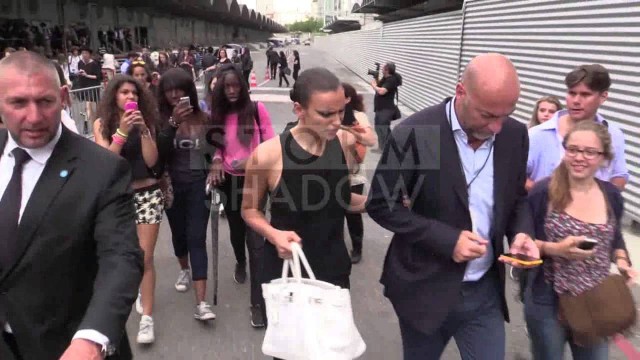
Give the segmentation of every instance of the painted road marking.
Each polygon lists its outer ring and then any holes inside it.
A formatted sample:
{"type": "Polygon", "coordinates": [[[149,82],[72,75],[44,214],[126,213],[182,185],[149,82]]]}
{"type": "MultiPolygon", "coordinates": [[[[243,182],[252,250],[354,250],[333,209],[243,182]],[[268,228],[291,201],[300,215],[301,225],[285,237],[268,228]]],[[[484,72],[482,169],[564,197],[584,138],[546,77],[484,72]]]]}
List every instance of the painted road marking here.
{"type": "Polygon", "coordinates": [[[254,101],[258,101],[266,103],[268,102],[275,103],[293,103],[288,95],[268,94],[260,94],[252,93],[250,98],[254,101]]]}

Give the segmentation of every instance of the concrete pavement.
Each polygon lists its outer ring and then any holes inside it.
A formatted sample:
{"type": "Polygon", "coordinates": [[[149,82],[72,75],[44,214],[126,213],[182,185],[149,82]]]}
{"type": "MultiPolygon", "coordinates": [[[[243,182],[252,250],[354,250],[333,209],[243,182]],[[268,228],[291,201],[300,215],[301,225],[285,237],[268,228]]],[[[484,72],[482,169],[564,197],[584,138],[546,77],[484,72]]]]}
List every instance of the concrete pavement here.
{"type": "MultiPolygon", "coordinates": [[[[179,268],[173,254],[169,228],[165,218],[161,228],[155,255],[157,274],[156,301],[154,314],[156,341],[152,346],[141,346],[134,343],[138,328],[139,315],[133,311],[128,322],[127,329],[136,359],[219,359],[223,360],[268,359],[260,352],[264,331],[251,328],[249,321],[249,284],[237,285],[232,278],[235,261],[229,241],[228,223],[222,218],[220,222],[219,246],[220,256],[218,306],[212,307],[218,318],[207,325],[193,319],[195,300],[193,292],[177,293],[174,288],[179,268]]],[[[382,294],[382,288],[378,281],[391,234],[374,223],[368,216],[364,215],[365,233],[363,262],[354,266],[351,277],[353,306],[357,325],[367,345],[367,350],[362,359],[388,360],[401,359],[402,349],[397,319],[389,302],[382,294]]],[[[278,86],[277,81],[270,81],[261,88],[254,89],[252,97],[265,103],[269,111],[276,133],[280,133],[287,122],[294,120],[287,90],[278,86]]],[[[342,79],[355,85],[358,90],[364,92],[369,118],[373,120],[372,106],[373,97],[367,84],[329,56],[310,47],[300,47],[302,69],[314,66],[324,66],[333,71],[342,79]]],[[[509,306],[513,321],[507,325],[507,359],[530,359],[527,337],[524,328],[521,305],[515,301],[515,283],[508,281],[509,306]]],[[[258,82],[263,79],[266,66],[264,50],[253,54],[258,82]]],[[[637,237],[628,236],[627,241],[636,259],[640,259],[640,248],[637,237]]],[[[453,343],[450,343],[442,359],[459,359],[459,355],[453,343]]],[[[368,169],[373,171],[380,155],[371,153],[366,158],[368,169]]],[[[625,359],[624,355],[616,346],[612,346],[611,359],[625,359]]],[[[212,290],[208,289],[207,299],[212,302],[212,290]]],[[[638,347],[638,339],[632,338],[634,345],[638,347]]]]}

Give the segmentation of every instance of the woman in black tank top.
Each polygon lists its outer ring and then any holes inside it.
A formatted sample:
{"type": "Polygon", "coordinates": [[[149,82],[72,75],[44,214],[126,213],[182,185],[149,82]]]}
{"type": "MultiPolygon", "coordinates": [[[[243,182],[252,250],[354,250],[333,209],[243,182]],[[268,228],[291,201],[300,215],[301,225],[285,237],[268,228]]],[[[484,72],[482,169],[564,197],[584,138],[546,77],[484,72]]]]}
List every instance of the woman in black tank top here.
{"type": "Polygon", "coordinates": [[[99,104],[99,118],[94,123],[94,134],[96,143],[123,157],[131,166],[137,229],[140,245],[144,252],[144,272],[136,307],[137,311],[142,315],[137,342],[146,344],[154,342],[154,337],[152,313],[154,301],[155,273],[153,258],[164,207],[164,201],[158,178],[162,172],[156,139],[157,104],[154,97],[144,85],[130,76],[118,75],[111,80],[99,104]]]}
{"type": "Polygon", "coordinates": [[[299,124],[278,137],[267,141],[256,150],[247,164],[243,206],[243,216],[248,225],[267,238],[264,256],[263,283],[281,276],[283,259],[291,256],[290,242],[300,242],[317,278],[345,288],[349,287],[351,263],[344,241],[343,231],[345,211],[363,211],[366,197],[351,193],[345,151],[356,142],[349,135],[339,132],[346,101],[343,88],[336,76],[324,68],[315,68],[302,72],[291,94],[299,124]],[[267,221],[260,209],[260,201],[268,192],[271,197],[271,223],[267,221]]]}

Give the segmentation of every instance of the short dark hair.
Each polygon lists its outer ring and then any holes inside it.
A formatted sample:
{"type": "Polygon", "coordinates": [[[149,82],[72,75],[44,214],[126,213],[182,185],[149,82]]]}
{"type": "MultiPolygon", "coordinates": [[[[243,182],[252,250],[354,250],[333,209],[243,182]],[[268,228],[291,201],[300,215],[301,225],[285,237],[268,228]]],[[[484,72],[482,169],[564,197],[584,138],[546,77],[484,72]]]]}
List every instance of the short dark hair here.
{"type": "Polygon", "coordinates": [[[132,58],[136,58],[138,57],[138,53],[132,51],[128,53],[127,56],[128,59],[132,58]]]}
{"type": "Polygon", "coordinates": [[[583,82],[587,87],[593,91],[600,92],[608,91],[611,85],[611,79],[608,70],[603,66],[599,64],[593,64],[589,65],[582,65],[568,73],[565,78],[565,85],[569,89],[583,82]]]}
{"type": "Polygon", "coordinates": [[[325,68],[317,67],[304,70],[299,76],[290,93],[290,97],[292,101],[300,103],[303,107],[307,107],[314,92],[328,92],[338,90],[342,85],[339,79],[331,72],[325,68]]]}
{"type": "Polygon", "coordinates": [[[91,48],[84,46],[80,48],[80,52],[89,52],[89,54],[93,54],[93,50],[91,48]]]}
{"type": "Polygon", "coordinates": [[[390,75],[394,75],[396,72],[396,67],[395,63],[391,62],[387,62],[385,65],[387,68],[390,75]]]}

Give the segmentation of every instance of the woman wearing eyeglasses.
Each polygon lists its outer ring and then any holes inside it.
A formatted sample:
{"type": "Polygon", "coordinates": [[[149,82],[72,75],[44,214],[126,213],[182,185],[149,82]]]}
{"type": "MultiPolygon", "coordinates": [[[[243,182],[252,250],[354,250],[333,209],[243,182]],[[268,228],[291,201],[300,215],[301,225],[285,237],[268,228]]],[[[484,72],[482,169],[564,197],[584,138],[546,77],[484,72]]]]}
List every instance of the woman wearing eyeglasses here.
{"type": "Polygon", "coordinates": [[[596,122],[582,121],[568,132],[563,141],[565,151],[562,161],[549,178],[536,183],[528,196],[534,219],[536,243],[544,260],[543,266],[529,273],[524,298],[526,322],[531,341],[533,355],[535,360],[562,359],[566,342],[569,343],[574,359],[608,359],[609,342],[604,338],[600,343],[589,345],[579,344],[574,341],[570,332],[559,320],[559,294],[579,295],[599,285],[608,276],[612,262],[633,281],[638,275],[632,267],[621,231],[621,220],[623,212],[623,199],[618,189],[611,183],[597,179],[595,173],[613,159],[611,139],[607,128],[596,122]],[[591,250],[580,249],[587,238],[597,240],[597,245],[591,250]]]}
{"type": "Polygon", "coordinates": [[[154,342],[154,324],[152,316],[154,302],[155,274],[153,258],[162,216],[164,199],[159,184],[158,175],[162,173],[156,141],[157,106],[154,95],[147,90],[142,83],[129,76],[117,75],[108,85],[99,104],[99,118],[94,123],[94,134],[96,143],[123,157],[129,162],[132,172],[132,187],[134,191],[137,231],[141,248],[144,252],[144,271],[136,307],[137,311],[142,315],[137,339],[137,343],[148,344],[154,342]]]}

